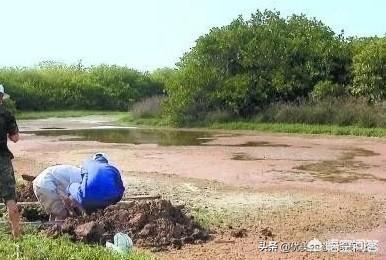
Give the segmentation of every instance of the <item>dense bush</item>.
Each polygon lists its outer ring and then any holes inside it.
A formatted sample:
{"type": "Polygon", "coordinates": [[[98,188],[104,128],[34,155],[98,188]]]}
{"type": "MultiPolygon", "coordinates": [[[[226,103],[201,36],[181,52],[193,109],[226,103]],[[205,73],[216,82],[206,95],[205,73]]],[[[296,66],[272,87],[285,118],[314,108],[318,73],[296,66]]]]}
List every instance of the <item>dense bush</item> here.
{"type": "Polygon", "coordinates": [[[353,71],[354,77],[353,82],[353,86],[351,90],[354,95],[363,96],[367,97],[372,101],[379,101],[384,99],[386,95],[386,38],[381,38],[379,39],[372,39],[361,44],[353,58],[353,71]]]}
{"type": "Polygon", "coordinates": [[[327,98],[338,97],[342,97],[348,95],[348,91],[346,87],[343,85],[337,84],[330,81],[319,81],[314,87],[312,93],[311,91],[311,96],[313,100],[322,100],[327,98]]]}
{"type": "Polygon", "coordinates": [[[367,99],[343,98],[330,98],[315,102],[305,101],[298,104],[290,103],[283,103],[273,104],[256,115],[256,121],[259,122],[297,123],[312,124],[329,124],[342,126],[351,125],[356,125],[362,127],[386,127],[386,104],[382,103],[372,104],[368,104],[367,99]]]}
{"type": "Polygon", "coordinates": [[[97,109],[126,110],[129,105],[146,97],[162,93],[162,84],[151,79],[149,75],[125,67],[102,65],[86,68],[79,64],[75,66],[71,66],[55,63],[42,63],[40,66],[32,68],[6,68],[0,69],[0,82],[7,87],[7,90],[16,102],[18,108],[22,110],[45,110],[68,109],[97,109]]]}
{"type": "Polygon", "coordinates": [[[204,122],[210,123],[214,122],[221,123],[229,122],[236,119],[232,114],[226,111],[218,110],[214,111],[210,111],[205,114],[204,122]]]}
{"type": "Polygon", "coordinates": [[[207,111],[213,111],[220,110],[229,112],[236,116],[249,117],[270,103],[280,101],[289,102],[307,97],[320,82],[330,82],[344,88],[349,83],[350,75],[349,71],[351,64],[351,50],[349,43],[342,35],[337,35],[328,27],[319,21],[301,16],[294,15],[286,19],[281,17],[277,12],[266,11],[262,13],[258,11],[247,22],[240,17],[227,26],[212,29],[209,33],[199,38],[192,50],[183,57],[178,65],[178,73],[166,87],[169,99],[166,105],[166,110],[171,119],[177,123],[192,120],[198,120],[207,111]]]}
{"type": "Polygon", "coordinates": [[[152,96],[154,97],[149,97],[135,103],[130,110],[131,110],[134,117],[135,118],[149,118],[160,117],[162,112],[162,108],[161,105],[165,98],[162,96],[152,96]]]}

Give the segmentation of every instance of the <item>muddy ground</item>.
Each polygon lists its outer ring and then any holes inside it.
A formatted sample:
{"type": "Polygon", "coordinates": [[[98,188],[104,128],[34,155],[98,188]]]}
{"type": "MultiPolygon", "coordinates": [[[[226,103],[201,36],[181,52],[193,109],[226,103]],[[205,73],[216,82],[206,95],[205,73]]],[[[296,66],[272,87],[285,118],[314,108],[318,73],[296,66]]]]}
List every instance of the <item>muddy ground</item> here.
{"type": "Polygon", "coordinates": [[[16,191],[16,198],[18,202],[36,202],[37,200],[37,199],[34,193],[33,188],[32,182],[19,181],[21,182],[19,183],[18,183],[16,191]]]}
{"type": "MultiPolygon", "coordinates": [[[[76,215],[70,216],[63,222],[53,225],[44,223],[48,223],[49,217],[40,204],[19,205],[19,209],[21,213],[22,220],[26,222],[33,222],[40,221],[43,223],[37,228],[45,235],[55,238],[62,235],[67,235],[74,241],[80,241],[85,243],[105,245],[107,241],[112,242],[114,235],[120,232],[128,234],[136,246],[149,248],[153,251],[161,251],[175,248],[180,249],[187,244],[201,244],[207,242],[211,238],[209,229],[205,230],[191,215],[186,214],[183,205],[174,206],[169,200],[159,199],[154,199],[150,200],[131,200],[123,202],[118,205],[112,205],[103,210],[99,210],[88,215],[82,214],[80,212],[76,215]]],[[[24,181],[17,186],[17,202],[38,202],[34,194],[32,183],[24,181]]],[[[234,235],[240,237],[244,236],[244,230],[240,230],[234,235]]]]}
{"type": "MultiPolygon", "coordinates": [[[[44,167],[59,163],[78,164],[94,151],[106,151],[122,171],[128,195],[160,194],[175,205],[183,205],[203,226],[217,232],[208,243],[186,246],[181,249],[157,253],[158,257],[168,259],[385,259],[386,227],[386,191],[385,187],[386,153],[386,140],[375,138],[334,137],[272,134],[254,134],[247,132],[219,134],[205,145],[179,146],[159,146],[155,144],[115,144],[90,141],[64,141],[57,137],[46,137],[24,134],[22,142],[11,146],[16,155],[15,164],[17,174],[38,174],[44,167]],[[376,254],[364,253],[355,255],[344,253],[335,254],[299,253],[261,253],[258,244],[263,241],[294,242],[308,241],[314,238],[325,240],[334,238],[341,239],[352,239],[379,240],[380,251],[376,254]]],[[[42,122],[34,122],[34,127],[47,124],[47,120],[42,122]]],[[[56,123],[49,121],[53,128],[56,123]]]]}
{"type": "Polygon", "coordinates": [[[88,243],[96,243],[101,245],[105,245],[106,241],[113,241],[114,234],[121,232],[128,234],[136,246],[150,248],[154,251],[159,251],[171,248],[181,249],[182,246],[188,244],[200,244],[210,240],[209,232],[205,230],[191,217],[184,214],[181,209],[173,206],[168,200],[162,200],[142,201],[133,201],[124,205],[114,205],[86,216],[74,217],[69,217],[60,225],[56,225],[49,227],[42,226],[41,229],[46,235],[55,237],[59,235],[65,234],[69,235],[75,241],[80,241],[88,243]]]}

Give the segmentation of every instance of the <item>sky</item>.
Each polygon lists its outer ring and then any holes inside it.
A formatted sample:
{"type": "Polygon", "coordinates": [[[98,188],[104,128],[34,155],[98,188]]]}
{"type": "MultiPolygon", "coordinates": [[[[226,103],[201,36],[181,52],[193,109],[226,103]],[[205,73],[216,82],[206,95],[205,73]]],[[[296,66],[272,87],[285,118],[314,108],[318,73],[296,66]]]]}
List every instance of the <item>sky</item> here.
{"type": "Polygon", "coordinates": [[[151,71],[157,68],[172,67],[184,53],[194,46],[196,38],[208,32],[213,27],[227,25],[240,14],[247,18],[258,9],[276,9],[285,17],[290,15],[303,13],[310,17],[315,17],[329,26],[338,33],[343,29],[346,36],[383,36],[386,32],[386,1],[380,0],[263,0],[32,0],[0,0],[0,66],[32,66],[48,60],[74,64],[81,60],[84,65],[111,64],[125,65],[143,71],[151,71]]]}

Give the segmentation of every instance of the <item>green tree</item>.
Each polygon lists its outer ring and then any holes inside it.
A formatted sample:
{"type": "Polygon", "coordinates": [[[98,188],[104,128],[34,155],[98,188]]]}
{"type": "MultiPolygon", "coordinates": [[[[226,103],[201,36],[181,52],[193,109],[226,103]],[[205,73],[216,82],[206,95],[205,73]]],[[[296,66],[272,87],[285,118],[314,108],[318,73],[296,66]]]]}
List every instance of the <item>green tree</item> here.
{"type": "Polygon", "coordinates": [[[382,38],[378,39],[372,39],[364,43],[358,50],[353,59],[353,75],[354,73],[353,85],[350,91],[355,95],[368,97],[370,101],[379,101],[385,98],[386,90],[386,38],[382,38]]]}
{"type": "Polygon", "coordinates": [[[190,52],[186,53],[178,64],[178,74],[171,83],[166,86],[169,99],[166,105],[169,116],[175,121],[197,120],[208,111],[225,110],[237,116],[247,117],[252,115],[261,108],[273,102],[282,101],[294,101],[308,96],[319,81],[330,81],[334,84],[344,85],[349,83],[349,73],[351,61],[351,53],[346,40],[342,35],[336,35],[329,27],[314,19],[309,19],[303,15],[294,15],[288,18],[282,18],[278,12],[266,11],[262,12],[258,11],[246,22],[241,16],[227,26],[211,29],[209,33],[199,38],[190,52]]]}
{"type": "Polygon", "coordinates": [[[6,86],[8,91],[15,101],[18,108],[22,110],[89,109],[101,109],[126,110],[129,104],[140,100],[146,97],[157,95],[162,93],[162,87],[160,83],[153,81],[148,73],[144,73],[125,67],[119,66],[101,65],[88,68],[79,63],[75,65],[66,65],[59,62],[41,62],[38,66],[31,68],[4,68],[0,69],[0,82],[6,86]]]}

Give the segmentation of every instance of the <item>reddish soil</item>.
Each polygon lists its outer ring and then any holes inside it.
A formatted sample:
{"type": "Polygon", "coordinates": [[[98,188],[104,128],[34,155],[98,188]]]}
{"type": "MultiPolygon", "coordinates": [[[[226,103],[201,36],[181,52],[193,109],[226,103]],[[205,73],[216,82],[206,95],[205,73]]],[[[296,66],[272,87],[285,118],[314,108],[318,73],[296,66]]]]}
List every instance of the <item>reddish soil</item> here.
{"type": "Polygon", "coordinates": [[[22,220],[27,222],[42,221],[48,221],[49,219],[49,217],[41,207],[34,206],[30,205],[31,206],[26,206],[20,207],[19,205],[19,209],[22,217],[22,220]]]}
{"type": "Polygon", "coordinates": [[[247,185],[253,187],[258,187],[270,185],[277,187],[283,186],[319,188],[329,187],[334,190],[351,191],[365,193],[386,195],[385,183],[386,173],[386,140],[377,138],[363,138],[343,137],[264,134],[259,135],[221,136],[215,140],[209,142],[207,146],[179,146],[161,147],[156,145],[110,144],[94,142],[66,141],[59,141],[60,138],[46,137],[23,136],[24,141],[19,144],[10,144],[16,155],[20,155],[22,160],[24,154],[35,161],[31,167],[38,168],[30,173],[37,174],[41,164],[52,165],[62,163],[78,164],[88,156],[97,150],[106,151],[118,166],[124,171],[170,174],[174,174],[184,177],[214,180],[233,185],[247,185]],[[268,140],[268,144],[253,146],[241,146],[244,144],[254,142],[258,144],[268,140]],[[347,152],[354,156],[346,161],[347,152]]]}
{"type": "MultiPolygon", "coordinates": [[[[46,221],[50,218],[49,217],[44,211],[41,207],[32,205],[24,206],[19,206],[19,208],[22,218],[23,221],[31,222],[36,221],[46,221]]],[[[18,202],[35,202],[38,200],[37,199],[34,193],[32,183],[30,182],[23,182],[17,186],[16,193],[18,202]]]]}
{"type": "MultiPolygon", "coordinates": [[[[71,236],[73,240],[77,240],[89,243],[94,243],[105,244],[106,241],[111,241],[114,235],[119,232],[128,233],[137,246],[146,247],[151,247],[161,249],[169,247],[180,248],[185,244],[200,243],[207,241],[210,238],[208,232],[202,229],[193,219],[184,214],[181,208],[172,206],[171,201],[161,200],[139,202],[133,201],[125,205],[114,205],[87,216],[67,218],[62,226],[56,225],[50,227],[42,226],[44,233],[50,236],[57,236],[61,234],[67,234],[71,236]]],[[[19,207],[21,214],[24,221],[47,221],[49,217],[40,206],[31,205],[19,207]]],[[[17,199],[21,202],[32,202],[37,201],[33,191],[32,183],[26,182],[17,187],[17,199]]]]}
{"type": "Polygon", "coordinates": [[[17,201],[22,202],[33,202],[37,201],[37,199],[34,193],[32,183],[28,182],[25,182],[17,186],[16,195],[17,197],[17,201]]]}
{"type": "Polygon", "coordinates": [[[139,202],[134,201],[126,205],[114,205],[86,216],[67,218],[61,226],[55,225],[42,231],[49,236],[56,236],[60,234],[66,234],[70,235],[72,239],[90,243],[98,243],[103,245],[106,241],[111,240],[116,233],[121,232],[128,234],[133,240],[136,246],[147,247],[162,249],[170,247],[176,248],[180,248],[185,244],[194,244],[201,243],[208,240],[209,236],[208,232],[204,230],[191,218],[185,215],[180,208],[175,207],[168,201],[162,200],[139,202]]]}

